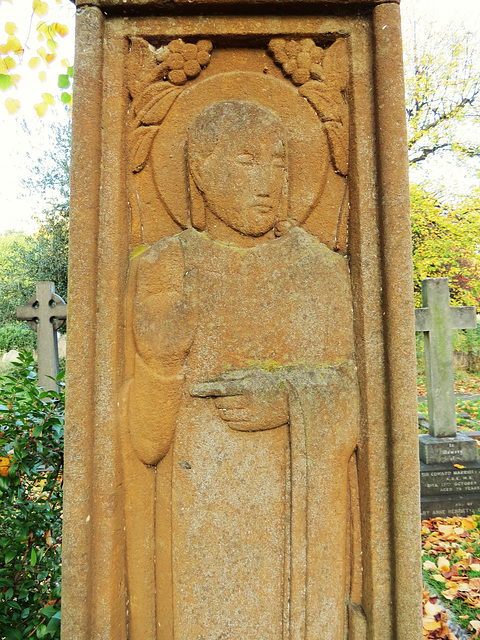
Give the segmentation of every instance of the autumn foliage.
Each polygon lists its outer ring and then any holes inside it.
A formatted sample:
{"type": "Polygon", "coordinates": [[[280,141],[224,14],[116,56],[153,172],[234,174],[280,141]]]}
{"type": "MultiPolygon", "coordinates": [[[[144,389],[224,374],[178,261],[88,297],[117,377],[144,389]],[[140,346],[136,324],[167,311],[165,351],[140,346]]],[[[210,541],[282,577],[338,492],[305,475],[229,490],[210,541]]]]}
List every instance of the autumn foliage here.
{"type": "Polygon", "coordinates": [[[447,615],[441,605],[442,600],[454,614],[458,623],[471,633],[472,640],[480,637],[480,516],[474,515],[467,518],[435,518],[422,522],[423,571],[424,579],[430,590],[424,592],[424,638],[448,640],[455,640],[455,635],[451,635],[446,623],[447,615]],[[438,597],[431,593],[436,591],[438,597]]]}

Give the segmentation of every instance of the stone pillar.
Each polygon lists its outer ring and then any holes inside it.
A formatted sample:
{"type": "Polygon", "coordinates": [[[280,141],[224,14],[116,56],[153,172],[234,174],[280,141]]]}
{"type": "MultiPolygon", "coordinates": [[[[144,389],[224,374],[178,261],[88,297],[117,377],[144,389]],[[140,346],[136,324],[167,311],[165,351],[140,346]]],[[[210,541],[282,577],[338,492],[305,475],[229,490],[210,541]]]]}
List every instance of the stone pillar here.
{"type": "Polygon", "coordinates": [[[293,1],[213,0],[77,0],[78,17],[73,141],[62,634],[64,640],[179,640],[217,637],[274,640],[344,640],[417,640],[421,633],[420,524],[413,288],[399,3],[380,0],[297,0],[293,1]],[[330,592],[320,577],[326,554],[334,560],[338,581],[330,592]]]}

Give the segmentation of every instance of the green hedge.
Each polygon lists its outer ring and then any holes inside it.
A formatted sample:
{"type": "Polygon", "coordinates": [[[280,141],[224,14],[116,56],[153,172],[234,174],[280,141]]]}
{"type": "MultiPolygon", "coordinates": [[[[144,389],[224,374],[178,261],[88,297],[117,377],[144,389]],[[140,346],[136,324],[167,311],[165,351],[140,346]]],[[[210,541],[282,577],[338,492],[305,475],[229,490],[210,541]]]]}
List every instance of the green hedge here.
{"type": "Polygon", "coordinates": [[[29,638],[60,639],[62,478],[63,460],[64,393],[44,392],[36,386],[37,377],[32,354],[21,351],[20,362],[14,363],[8,373],[0,378],[0,640],[25,640],[29,638]]]}

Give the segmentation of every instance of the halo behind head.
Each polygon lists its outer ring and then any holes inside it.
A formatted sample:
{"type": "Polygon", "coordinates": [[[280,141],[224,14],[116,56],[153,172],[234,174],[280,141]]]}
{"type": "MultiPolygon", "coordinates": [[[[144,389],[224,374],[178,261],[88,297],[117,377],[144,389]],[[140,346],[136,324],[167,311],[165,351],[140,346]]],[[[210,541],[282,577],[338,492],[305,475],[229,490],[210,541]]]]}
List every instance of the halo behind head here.
{"type": "Polygon", "coordinates": [[[153,144],[151,155],[153,173],[158,192],[171,217],[184,228],[191,224],[188,214],[189,207],[187,166],[185,144],[188,137],[191,141],[196,127],[200,133],[202,124],[194,124],[210,108],[228,110],[228,104],[244,103],[248,119],[255,120],[255,114],[280,127],[284,133],[288,156],[288,208],[290,217],[301,224],[319,200],[324,185],[329,159],[328,145],[325,132],[321,122],[311,106],[288,81],[259,73],[239,71],[212,76],[192,85],[184,90],[168,113],[153,144]]]}

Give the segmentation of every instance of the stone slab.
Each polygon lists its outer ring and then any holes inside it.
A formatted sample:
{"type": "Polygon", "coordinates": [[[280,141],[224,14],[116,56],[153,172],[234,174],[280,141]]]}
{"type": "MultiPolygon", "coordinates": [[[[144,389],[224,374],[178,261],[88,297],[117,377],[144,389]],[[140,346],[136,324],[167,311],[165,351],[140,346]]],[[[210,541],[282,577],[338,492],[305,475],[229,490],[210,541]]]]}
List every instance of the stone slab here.
{"type": "Polygon", "coordinates": [[[427,519],[437,517],[466,517],[471,515],[476,511],[480,510],[480,493],[475,494],[457,495],[449,498],[441,496],[433,497],[429,497],[421,500],[421,515],[422,519],[427,519]]]}
{"type": "Polygon", "coordinates": [[[424,463],[420,462],[420,469],[421,491],[422,499],[428,496],[449,496],[453,494],[480,493],[480,462],[478,461],[462,464],[462,469],[457,468],[450,464],[428,465],[424,463]]]}
{"type": "Polygon", "coordinates": [[[478,448],[475,440],[463,434],[459,434],[455,437],[448,437],[436,438],[427,434],[423,434],[419,436],[420,460],[427,465],[431,465],[449,463],[472,462],[477,460],[478,456],[478,448]]]}

